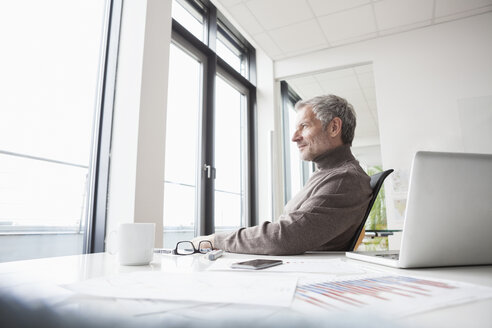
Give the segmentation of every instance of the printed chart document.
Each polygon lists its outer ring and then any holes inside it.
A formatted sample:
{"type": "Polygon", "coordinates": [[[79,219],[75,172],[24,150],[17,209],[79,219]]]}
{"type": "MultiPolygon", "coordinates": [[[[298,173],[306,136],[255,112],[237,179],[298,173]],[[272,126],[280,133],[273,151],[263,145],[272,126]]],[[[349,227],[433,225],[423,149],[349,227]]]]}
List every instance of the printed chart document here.
{"type": "MultiPolygon", "coordinates": [[[[395,318],[402,317],[439,308],[446,307],[492,297],[492,288],[446,280],[439,280],[428,278],[417,278],[410,275],[399,275],[353,264],[342,259],[291,259],[287,257],[282,265],[262,270],[276,276],[280,276],[284,273],[289,276],[293,275],[299,278],[294,300],[291,308],[301,313],[312,314],[321,314],[341,312],[362,312],[376,314],[382,317],[395,318]]],[[[234,261],[227,259],[220,259],[207,269],[213,271],[230,270],[230,264],[234,261]]]]}
{"type": "Polygon", "coordinates": [[[308,313],[340,311],[345,312],[357,312],[376,313],[384,317],[396,318],[435,309],[492,297],[492,288],[452,281],[430,279],[403,275],[385,274],[368,274],[343,278],[330,279],[329,277],[323,278],[319,276],[308,279],[304,278],[299,280],[292,308],[299,311],[308,313]]]}
{"type": "Polygon", "coordinates": [[[98,278],[63,286],[78,293],[101,297],[129,299],[142,299],[192,301],[222,303],[235,303],[278,306],[286,307],[291,305],[297,284],[297,278],[293,276],[282,277],[269,275],[255,274],[215,272],[175,273],[153,272],[133,272],[110,277],[98,278]]]}

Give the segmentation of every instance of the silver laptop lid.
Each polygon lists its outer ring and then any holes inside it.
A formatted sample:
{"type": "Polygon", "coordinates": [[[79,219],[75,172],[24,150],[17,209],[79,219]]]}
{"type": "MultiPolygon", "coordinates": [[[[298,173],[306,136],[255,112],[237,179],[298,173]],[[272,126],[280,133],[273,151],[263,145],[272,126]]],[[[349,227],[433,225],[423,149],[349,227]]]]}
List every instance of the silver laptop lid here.
{"type": "Polygon", "coordinates": [[[492,155],[478,154],[429,152],[416,152],[412,166],[410,183],[400,253],[400,267],[417,267],[486,264],[492,264],[492,155]]]}

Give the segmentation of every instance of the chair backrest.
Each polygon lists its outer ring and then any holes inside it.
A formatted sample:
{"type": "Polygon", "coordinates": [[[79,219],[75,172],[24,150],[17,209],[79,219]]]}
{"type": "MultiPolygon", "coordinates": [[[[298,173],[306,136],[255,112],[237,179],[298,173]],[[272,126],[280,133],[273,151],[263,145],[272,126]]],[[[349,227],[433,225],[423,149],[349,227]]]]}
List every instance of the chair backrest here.
{"type": "Polygon", "coordinates": [[[354,251],[358,239],[364,227],[369,214],[378,195],[380,189],[383,183],[387,176],[391,174],[395,170],[390,169],[385,171],[384,171],[371,176],[370,185],[372,189],[372,196],[367,209],[365,213],[364,217],[356,233],[352,242],[349,250],[354,251]]]}

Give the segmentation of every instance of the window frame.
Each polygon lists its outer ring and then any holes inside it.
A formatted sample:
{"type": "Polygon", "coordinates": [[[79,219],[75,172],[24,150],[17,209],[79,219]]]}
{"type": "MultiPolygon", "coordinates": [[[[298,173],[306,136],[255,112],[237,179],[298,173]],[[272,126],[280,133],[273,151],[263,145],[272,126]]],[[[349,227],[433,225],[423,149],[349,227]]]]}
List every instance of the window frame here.
{"type": "MultiPolygon", "coordinates": [[[[199,41],[198,39],[173,19],[173,28],[171,36],[171,43],[201,63],[202,67],[201,74],[201,99],[198,118],[200,131],[198,131],[199,139],[197,143],[196,170],[196,176],[195,181],[197,190],[201,191],[205,188],[207,183],[202,172],[203,163],[206,162],[207,155],[205,150],[207,137],[206,130],[207,123],[205,119],[206,115],[206,107],[210,99],[209,91],[210,87],[207,82],[210,78],[208,73],[210,56],[205,53],[208,49],[202,45],[198,47],[196,42],[190,42],[189,38],[183,36],[183,33],[177,32],[178,28],[199,41]],[[174,28],[174,24],[177,24],[176,30],[174,28]]],[[[206,215],[206,208],[202,205],[211,198],[207,198],[205,192],[200,192],[195,195],[196,208],[195,211],[194,234],[196,234],[204,229],[204,223],[197,219],[206,215]]]]}
{"type": "Polygon", "coordinates": [[[82,246],[80,250],[82,254],[104,252],[104,244],[106,229],[106,214],[108,190],[112,123],[119,39],[123,0],[105,0],[104,22],[100,47],[99,66],[96,95],[94,102],[94,113],[92,123],[92,132],[90,144],[90,156],[88,166],[41,157],[11,152],[1,151],[0,154],[4,154],[44,162],[88,169],[87,174],[85,190],[86,191],[83,211],[78,228],[63,226],[56,227],[39,225],[14,227],[8,230],[4,229],[0,230],[0,236],[9,235],[25,236],[30,235],[62,235],[75,234],[82,235],[82,246]]]}
{"type": "MultiPolygon", "coordinates": [[[[180,0],[180,2],[195,3],[199,6],[207,7],[204,28],[206,35],[203,42],[197,38],[176,20],[172,18],[172,40],[183,40],[207,58],[204,71],[203,103],[201,140],[202,148],[200,167],[206,164],[215,167],[214,154],[215,94],[215,79],[217,74],[224,76],[240,90],[247,90],[248,103],[246,111],[247,137],[246,163],[247,167],[247,182],[245,186],[246,207],[245,211],[246,215],[244,224],[249,227],[258,223],[256,192],[257,163],[255,151],[257,142],[256,133],[256,67],[255,50],[237,31],[217,9],[210,1],[188,0],[180,0]],[[218,27],[218,20],[242,43],[245,51],[244,55],[248,65],[248,78],[242,75],[215,53],[217,36],[223,29],[218,27]]],[[[195,224],[195,235],[206,235],[215,233],[214,208],[208,204],[214,204],[214,179],[207,179],[206,174],[201,174],[200,184],[201,188],[199,207],[199,215],[195,224]]]]}
{"type": "Polygon", "coordinates": [[[89,172],[89,189],[93,192],[91,196],[87,198],[87,221],[86,236],[83,247],[85,253],[91,253],[104,252],[105,246],[107,211],[107,201],[108,197],[112,126],[116,84],[116,73],[118,57],[119,39],[121,23],[123,0],[109,0],[109,11],[107,29],[103,43],[102,63],[97,103],[98,112],[95,116],[91,160],[91,168],[89,172]]]}
{"type": "Polygon", "coordinates": [[[244,163],[246,167],[242,169],[243,177],[241,184],[244,185],[245,202],[244,214],[241,218],[240,226],[251,226],[250,221],[250,213],[252,208],[250,204],[251,200],[249,196],[251,186],[249,182],[250,168],[251,164],[250,159],[250,155],[249,138],[248,140],[249,135],[248,131],[251,123],[248,117],[249,108],[251,100],[250,89],[238,81],[220,66],[218,66],[216,76],[222,78],[225,82],[229,84],[246,98],[246,104],[245,113],[242,113],[242,119],[246,119],[246,125],[248,129],[246,129],[245,134],[240,137],[244,139],[246,146],[241,152],[241,156],[246,159],[244,163]]]}
{"type": "Polygon", "coordinates": [[[248,47],[243,44],[245,43],[238,38],[219,18],[217,26],[217,39],[223,38],[226,42],[222,42],[231,52],[236,54],[240,58],[241,62],[240,66],[241,66],[239,73],[248,79],[250,76],[251,72],[249,68],[250,66],[250,58],[249,51],[248,47]],[[244,66],[246,69],[243,74],[243,70],[244,66]]]}

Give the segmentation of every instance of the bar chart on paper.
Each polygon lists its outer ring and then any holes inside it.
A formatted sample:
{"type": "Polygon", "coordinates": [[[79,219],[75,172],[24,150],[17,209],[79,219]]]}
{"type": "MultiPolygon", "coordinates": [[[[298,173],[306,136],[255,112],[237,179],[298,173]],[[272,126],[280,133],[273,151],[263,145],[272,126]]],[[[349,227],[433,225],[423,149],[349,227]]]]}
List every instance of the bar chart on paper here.
{"type": "Polygon", "coordinates": [[[392,317],[399,317],[432,309],[453,305],[484,298],[492,297],[492,289],[484,287],[461,283],[426,279],[397,275],[382,275],[374,274],[346,279],[307,281],[299,281],[295,296],[294,307],[302,311],[369,311],[392,317]]]}

